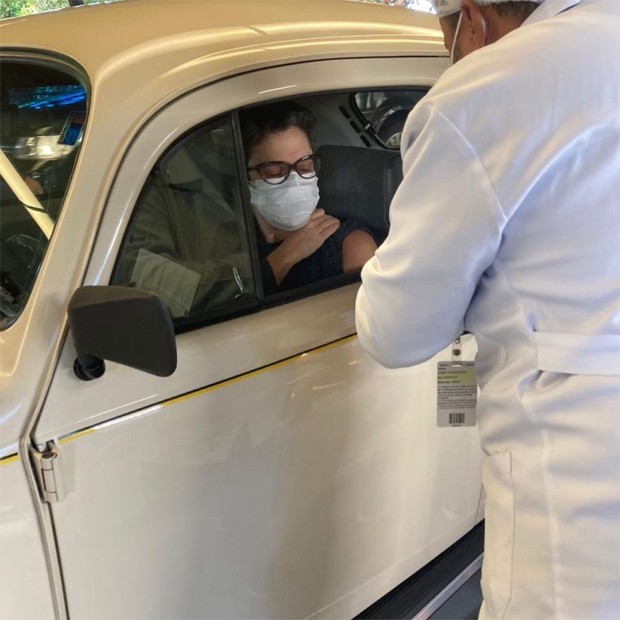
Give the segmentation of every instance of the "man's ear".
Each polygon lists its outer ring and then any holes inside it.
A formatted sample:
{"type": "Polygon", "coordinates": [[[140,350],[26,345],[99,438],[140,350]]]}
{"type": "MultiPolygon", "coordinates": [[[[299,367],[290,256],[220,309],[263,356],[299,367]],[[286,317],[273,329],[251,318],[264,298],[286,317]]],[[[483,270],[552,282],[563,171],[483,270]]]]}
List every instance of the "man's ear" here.
{"type": "Polygon", "coordinates": [[[486,42],[486,23],[480,8],[474,0],[462,0],[461,9],[463,16],[463,22],[462,27],[467,34],[462,36],[468,36],[470,46],[474,49],[482,48],[486,42]]]}

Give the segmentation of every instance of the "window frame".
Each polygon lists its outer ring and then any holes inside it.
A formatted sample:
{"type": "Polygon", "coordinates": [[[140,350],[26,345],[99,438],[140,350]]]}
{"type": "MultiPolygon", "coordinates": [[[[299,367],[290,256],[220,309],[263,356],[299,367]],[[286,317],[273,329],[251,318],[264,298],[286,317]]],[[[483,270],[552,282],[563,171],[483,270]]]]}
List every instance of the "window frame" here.
{"type": "MultiPolygon", "coordinates": [[[[105,199],[104,216],[100,225],[90,265],[85,273],[85,283],[108,283],[124,233],[135,206],[141,185],[146,181],[146,171],[155,164],[167,147],[198,125],[252,106],[273,103],[283,99],[303,100],[325,95],[342,96],[338,106],[345,118],[342,131],[337,131],[334,143],[385,149],[382,144],[376,144],[362,127],[358,126],[347,100],[349,94],[368,89],[380,90],[429,89],[443,70],[444,59],[440,56],[421,54],[404,55],[392,59],[394,65],[388,73],[374,70],[385,65],[385,55],[378,54],[370,57],[331,58],[276,64],[246,71],[199,84],[149,113],[139,131],[123,150],[122,163],[131,164],[132,173],[120,166],[115,173],[115,185],[105,199]],[[265,90],[267,85],[279,86],[290,81],[292,85],[286,96],[273,97],[272,90],[265,90]],[[150,132],[149,126],[165,132],[165,141],[150,132]],[[131,173],[139,183],[131,187],[131,173]],[[141,174],[137,158],[143,163],[141,174]],[[121,186],[124,193],[117,194],[121,186]],[[102,242],[107,236],[109,243],[102,242]],[[358,138],[352,132],[352,126],[358,138]]],[[[238,313],[230,312],[204,320],[195,319],[178,329],[178,333],[228,321],[242,315],[248,315],[277,306],[303,300],[321,293],[350,287],[361,280],[358,271],[332,277],[301,287],[267,296],[260,294],[261,280],[255,282],[259,301],[255,307],[238,313]]],[[[331,144],[331,140],[319,131],[320,143],[331,144]]],[[[318,100],[316,111],[326,120],[318,100]]],[[[246,204],[250,202],[242,186],[246,204]]],[[[250,248],[254,245],[250,234],[250,248]]],[[[254,254],[254,265],[259,264],[254,254]]]]}

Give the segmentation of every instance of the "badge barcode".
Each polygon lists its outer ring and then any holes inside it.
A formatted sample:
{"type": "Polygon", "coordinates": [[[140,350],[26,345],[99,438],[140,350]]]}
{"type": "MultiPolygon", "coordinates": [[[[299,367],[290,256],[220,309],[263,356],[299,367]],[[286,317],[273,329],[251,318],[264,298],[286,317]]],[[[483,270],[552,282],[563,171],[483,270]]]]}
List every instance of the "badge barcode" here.
{"type": "Polygon", "coordinates": [[[450,413],[449,416],[449,424],[452,425],[463,425],[465,422],[465,414],[463,413],[450,413]]]}

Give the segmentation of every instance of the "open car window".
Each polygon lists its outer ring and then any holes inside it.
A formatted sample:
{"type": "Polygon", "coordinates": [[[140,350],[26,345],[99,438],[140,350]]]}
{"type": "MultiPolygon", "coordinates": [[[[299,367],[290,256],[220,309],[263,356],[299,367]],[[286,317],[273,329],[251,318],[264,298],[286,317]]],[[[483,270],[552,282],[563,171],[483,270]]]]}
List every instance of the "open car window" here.
{"type": "Polygon", "coordinates": [[[0,147],[2,151],[2,176],[0,183],[0,328],[7,328],[19,317],[28,300],[47,248],[71,178],[76,157],[80,147],[86,118],[87,104],[86,88],[74,74],[63,66],[48,62],[7,57],[0,59],[0,147]]]}

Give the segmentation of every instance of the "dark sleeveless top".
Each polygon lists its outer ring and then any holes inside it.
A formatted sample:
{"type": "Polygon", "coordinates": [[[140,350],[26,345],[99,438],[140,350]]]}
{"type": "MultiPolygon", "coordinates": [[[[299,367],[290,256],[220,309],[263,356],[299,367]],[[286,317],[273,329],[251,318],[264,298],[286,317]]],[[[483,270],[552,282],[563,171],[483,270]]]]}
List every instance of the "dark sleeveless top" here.
{"type": "Polygon", "coordinates": [[[342,248],[345,237],[355,230],[361,230],[368,233],[378,242],[377,235],[373,230],[356,220],[341,220],[340,226],[313,254],[294,265],[280,285],[276,283],[273,273],[266,259],[268,255],[276,249],[281,242],[271,244],[266,241],[257,226],[257,240],[265,295],[288,290],[338,275],[343,274],[342,255],[342,248]]]}

